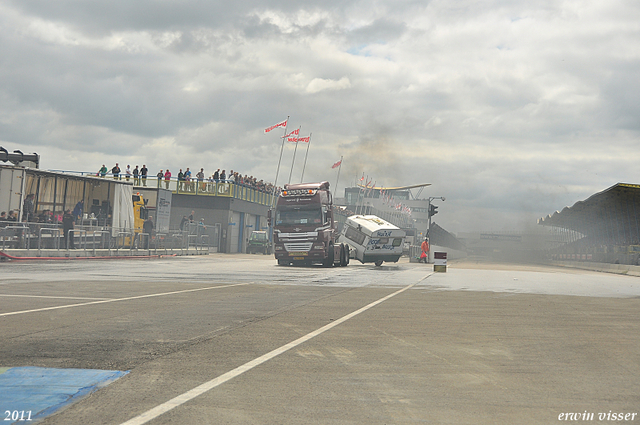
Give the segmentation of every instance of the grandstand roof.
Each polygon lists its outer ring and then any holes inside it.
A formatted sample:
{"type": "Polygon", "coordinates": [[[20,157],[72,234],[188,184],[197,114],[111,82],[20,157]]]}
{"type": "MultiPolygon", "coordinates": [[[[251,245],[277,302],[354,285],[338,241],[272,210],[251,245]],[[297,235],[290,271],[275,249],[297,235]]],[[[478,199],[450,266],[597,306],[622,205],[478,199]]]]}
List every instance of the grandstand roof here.
{"type": "Polygon", "coordinates": [[[574,230],[586,236],[621,245],[625,244],[636,243],[640,242],[640,185],[623,183],[619,183],[611,187],[595,194],[583,201],[579,201],[570,207],[565,207],[562,211],[554,213],[538,220],[538,224],[574,230]]]}
{"type": "Polygon", "coordinates": [[[431,224],[431,228],[429,231],[429,239],[431,244],[450,248],[457,250],[464,251],[466,250],[466,246],[459,240],[457,238],[434,222],[431,224]]]}
{"type": "Polygon", "coordinates": [[[365,185],[360,184],[356,185],[362,188],[366,188],[376,190],[392,191],[399,190],[406,190],[414,188],[430,186],[432,184],[428,183],[424,183],[422,184],[418,184],[406,186],[396,187],[374,187],[376,186],[369,187],[365,185]]]}

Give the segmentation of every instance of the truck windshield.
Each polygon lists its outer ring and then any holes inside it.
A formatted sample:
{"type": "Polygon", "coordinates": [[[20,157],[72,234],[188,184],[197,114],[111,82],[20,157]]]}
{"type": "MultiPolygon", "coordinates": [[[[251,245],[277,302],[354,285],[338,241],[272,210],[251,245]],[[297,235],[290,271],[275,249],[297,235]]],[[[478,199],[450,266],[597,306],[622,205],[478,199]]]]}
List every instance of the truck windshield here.
{"type": "Polygon", "coordinates": [[[251,234],[250,239],[252,241],[266,241],[267,239],[267,234],[265,233],[259,233],[255,232],[251,234]]]}
{"type": "Polygon", "coordinates": [[[319,205],[313,205],[315,206],[303,207],[287,207],[279,208],[276,212],[276,225],[301,225],[310,224],[317,225],[322,224],[322,212],[319,205]]]}

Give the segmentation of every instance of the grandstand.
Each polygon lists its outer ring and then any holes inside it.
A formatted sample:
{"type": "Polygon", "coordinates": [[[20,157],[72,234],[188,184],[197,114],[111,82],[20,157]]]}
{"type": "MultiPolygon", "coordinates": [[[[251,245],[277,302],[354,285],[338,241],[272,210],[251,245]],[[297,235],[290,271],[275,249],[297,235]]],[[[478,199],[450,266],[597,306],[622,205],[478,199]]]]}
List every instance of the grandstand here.
{"type": "Polygon", "coordinates": [[[552,258],[560,260],[573,260],[623,264],[640,265],[640,185],[619,183],[611,187],[593,195],[586,200],[577,202],[572,206],[538,220],[538,224],[549,227],[563,241],[562,245],[551,250],[552,258]]]}

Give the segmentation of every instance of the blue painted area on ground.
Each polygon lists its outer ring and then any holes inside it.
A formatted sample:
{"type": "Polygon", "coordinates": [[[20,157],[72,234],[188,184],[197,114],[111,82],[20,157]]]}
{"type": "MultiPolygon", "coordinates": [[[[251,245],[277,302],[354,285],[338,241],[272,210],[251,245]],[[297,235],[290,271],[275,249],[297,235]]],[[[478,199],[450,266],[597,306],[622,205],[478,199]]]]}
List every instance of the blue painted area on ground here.
{"type": "Polygon", "coordinates": [[[13,368],[0,368],[0,420],[4,423],[29,423],[51,414],[64,406],[74,402],[100,388],[127,374],[129,372],[103,370],[83,369],[63,369],[32,367],[15,367],[13,368]],[[26,422],[27,416],[32,421],[26,422]]]}

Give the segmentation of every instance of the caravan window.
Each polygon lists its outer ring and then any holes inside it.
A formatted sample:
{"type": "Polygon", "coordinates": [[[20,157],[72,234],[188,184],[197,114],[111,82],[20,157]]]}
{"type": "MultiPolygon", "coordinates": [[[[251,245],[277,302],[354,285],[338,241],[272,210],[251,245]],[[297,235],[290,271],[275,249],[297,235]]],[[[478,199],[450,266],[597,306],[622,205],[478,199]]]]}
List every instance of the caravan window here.
{"type": "Polygon", "coordinates": [[[402,238],[394,238],[392,245],[393,247],[397,247],[401,246],[402,242],[402,238]]]}
{"type": "Polygon", "coordinates": [[[346,229],[345,237],[353,241],[357,244],[359,245],[363,245],[364,239],[365,241],[366,235],[365,234],[350,226],[347,226],[347,231],[346,229]]]}

